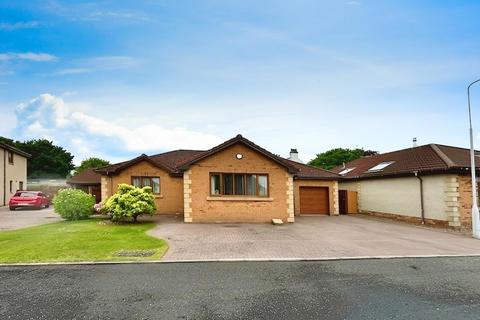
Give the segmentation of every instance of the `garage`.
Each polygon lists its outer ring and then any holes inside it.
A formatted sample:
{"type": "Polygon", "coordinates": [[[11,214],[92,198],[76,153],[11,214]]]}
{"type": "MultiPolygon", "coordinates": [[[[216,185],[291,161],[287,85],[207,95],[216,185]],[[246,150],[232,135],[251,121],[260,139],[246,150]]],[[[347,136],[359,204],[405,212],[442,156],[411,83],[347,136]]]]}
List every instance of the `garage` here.
{"type": "Polygon", "coordinates": [[[300,197],[300,214],[329,214],[330,209],[329,202],[329,187],[305,187],[301,186],[299,191],[300,197]]]}

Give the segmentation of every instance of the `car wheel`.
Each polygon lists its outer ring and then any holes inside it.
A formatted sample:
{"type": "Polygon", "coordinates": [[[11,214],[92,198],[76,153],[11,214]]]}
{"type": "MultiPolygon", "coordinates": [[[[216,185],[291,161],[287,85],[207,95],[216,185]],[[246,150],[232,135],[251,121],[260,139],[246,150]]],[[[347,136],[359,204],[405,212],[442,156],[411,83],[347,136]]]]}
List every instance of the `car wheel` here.
{"type": "Polygon", "coordinates": [[[45,208],[49,208],[50,206],[48,203],[45,207],[45,208]]]}
{"type": "Polygon", "coordinates": [[[14,211],[15,209],[15,207],[9,207],[10,212],[11,211],[14,211]]]}

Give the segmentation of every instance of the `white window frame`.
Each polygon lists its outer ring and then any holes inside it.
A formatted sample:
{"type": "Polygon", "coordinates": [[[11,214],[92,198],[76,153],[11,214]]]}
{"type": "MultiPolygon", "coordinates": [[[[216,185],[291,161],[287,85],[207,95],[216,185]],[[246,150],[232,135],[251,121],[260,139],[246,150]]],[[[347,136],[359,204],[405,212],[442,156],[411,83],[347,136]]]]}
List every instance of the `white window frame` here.
{"type": "Polygon", "coordinates": [[[356,167],[351,167],[353,168],[346,168],[339,172],[340,175],[344,175],[356,169],[356,167]]]}
{"type": "Polygon", "coordinates": [[[367,170],[367,172],[376,172],[381,171],[395,162],[396,161],[385,161],[380,163],[379,163],[373,167],[367,170]]]}

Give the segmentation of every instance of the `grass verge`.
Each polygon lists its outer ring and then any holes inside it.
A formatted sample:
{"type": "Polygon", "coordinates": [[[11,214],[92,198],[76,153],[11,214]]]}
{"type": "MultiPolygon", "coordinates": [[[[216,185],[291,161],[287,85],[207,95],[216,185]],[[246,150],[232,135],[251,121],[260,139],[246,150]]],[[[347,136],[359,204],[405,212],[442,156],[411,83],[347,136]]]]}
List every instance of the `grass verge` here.
{"type": "Polygon", "coordinates": [[[81,221],[66,221],[10,231],[0,232],[0,263],[58,262],[101,261],[131,261],[156,260],[162,257],[169,247],[165,241],[147,235],[146,231],[154,227],[155,223],[123,224],[107,224],[101,219],[90,219],[81,221]],[[138,257],[125,254],[118,256],[118,252],[122,253],[129,252],[137,253],[147,252],[154,255],[138,257]]]}

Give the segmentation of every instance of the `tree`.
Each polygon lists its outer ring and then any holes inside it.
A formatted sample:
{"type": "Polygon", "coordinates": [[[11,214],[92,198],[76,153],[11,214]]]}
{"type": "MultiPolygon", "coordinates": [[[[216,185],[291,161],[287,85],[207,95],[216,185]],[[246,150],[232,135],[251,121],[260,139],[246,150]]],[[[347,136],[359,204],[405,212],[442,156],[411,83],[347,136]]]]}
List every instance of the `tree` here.
{"type": "Polygon", "coordinates": [[[101,159],[96,157],[91,157],[86,159],[81,162],[80,166],[76,167],[75,169],[75,173],[77,174],[87,169],[92,168],[98,168],[109,165],[110,163],[106,160],[101,159]]]}
{"type": "Polygon", "coordinates": [[[317,154],[316,158],[309,162],[310,165],[322,168],[329,170],[334,168],[343,164],[365,156],[370,156],[378,154],[378,151],[360,149],[360,148],[353,149],[343,148],[335,148],[319,154],[317,154]]]}
{"type": "Polygon", "coordinates": [[[156,211],[155,198],[152,192],[152,188],[148,186],[141,188],[126,184],[118,184],[118,191],[105,202],[104,211],[110,213],[113,221],[119,221],[128,218],[132,218],[135,223],[139,215],[146,214],[152,215],[156,211]]]}
{"type": "Polygon", "coordinates": [[[73,155],[62,147],[54,145],[53,142],[45,139],[38,139],[23,141],[15,141],[0,136],[0,141],[8,144],[32,155],[32,157],[28,160],[27,165],[28,178],[52,178],[65,177],[75,168],[73,162],[73,155]]]}
{"type": "Polygon", "coordinates": [[[15,147],[16,145],[15,141],[11,139],[5,138],[7,137],[0,136],[0,142],[2,142],[8,145],[15,147]]]}

